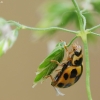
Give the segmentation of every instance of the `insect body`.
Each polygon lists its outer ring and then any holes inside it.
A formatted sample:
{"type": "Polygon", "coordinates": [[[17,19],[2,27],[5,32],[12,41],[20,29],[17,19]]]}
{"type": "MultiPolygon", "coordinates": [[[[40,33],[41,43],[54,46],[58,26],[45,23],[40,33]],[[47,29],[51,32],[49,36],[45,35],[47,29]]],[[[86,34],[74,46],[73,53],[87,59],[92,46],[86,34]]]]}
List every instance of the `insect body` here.
{"type": "MultiPolygon", "coordinates": [[[[78,81],[82,73],[83,69],[83,64],[82,66],[83,58],[81,45],[80,47],[78,44],[74,44],[73,46],[73,50],[69,53],[67,62],[61,64],[62,68],[61,71],[59,71],[57,75],[56,75],[54,79],[53,80],[52,76],[50,76],[52,80],[52,81],[51,85],[55,87],[64,88],[70,87],[71,86],[78,81]]],[[[57,61],[53,61],[55,62],[59,64],[57,61]]]]}

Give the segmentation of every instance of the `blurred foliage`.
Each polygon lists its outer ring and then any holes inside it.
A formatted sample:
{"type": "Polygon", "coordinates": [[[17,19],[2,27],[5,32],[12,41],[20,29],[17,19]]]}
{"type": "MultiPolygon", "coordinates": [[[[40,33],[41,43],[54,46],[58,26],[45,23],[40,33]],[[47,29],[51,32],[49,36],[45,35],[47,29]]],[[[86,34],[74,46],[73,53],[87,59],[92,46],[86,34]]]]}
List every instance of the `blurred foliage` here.
{"type": "Polygon", "coordinates": [[[9,25],[5,19],[1,18],[0,19],[0,56],[1,56],[5,53],[6,53],[7,50],[12,47],[12,46],[16,40],[18,35],[18,30],[16,29],[12,30],[10,25],[9,25]]]}
{"type": "Polygon", "coordinates": [[[100,12],[100,0],[95,0],[90,3],[93,5],[95,12],[96,10],[99,14],[100,12]]]}
{"type": "MultiPolygon", "coordinates": [[[[79,30],[79,24],[77,15],[75,11],[75,7],[74,7],[72,2],[68,0],[64,2],[60,1],[52,1],[48,3],[45,3],[41,8],[40,6],[39,14],[41,15],[41,19],[37,25],[37,27],[43,28],[56,26],[59,27],[65,27],[70,23],[71,23],[75,22],[77,30],[78,28],[79,30]]],[[[79,4],[80,8],[80,9],[84,10],[85,8],[85,11],[83,13],[86,18],[87,25],[86,28],[89,28],[95,25],[96,23],[96,21],[94,17],[95,17],[94,15],[94,11],[98,13],[100,13],[100,1],[98,0],[99,1],[93,0],[95,1],[90,0],[92,1],[89,3],[85,0],[80,1],[82,0],[80,0],[78,4],[79,4]]],[[[51,30],[49,31],[42,31],[34,32],[34,37],[39,38],[43,37],[44,36],[49,35],[49,36],[54,34],[55,32],[56,34],[56,30],[51,30]]],[[[93,39],[94,38],[90,36],[88,37],[94,40],[95,40],[95,38],[93,39]]]]}

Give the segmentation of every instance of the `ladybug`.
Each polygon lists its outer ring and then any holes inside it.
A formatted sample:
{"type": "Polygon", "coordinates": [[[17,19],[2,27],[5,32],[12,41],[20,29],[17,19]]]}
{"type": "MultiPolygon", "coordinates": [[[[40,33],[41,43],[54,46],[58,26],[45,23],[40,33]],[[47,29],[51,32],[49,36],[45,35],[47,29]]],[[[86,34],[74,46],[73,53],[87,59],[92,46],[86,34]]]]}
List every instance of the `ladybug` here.
{"type": "MultiPolygon", "coordinates": [[[[62,66],[62,68],[57,74],[54,78],[50,75],[47,77],[51,77],[52,80],[51,85],[56,88],[57,92],[59,92],[56,87],[61,88],[66,88],[71,86],[77,82],[80,78],[82,74],[83,70],[83,63],[82,65],[83,61],[83,57],[82,50],[81,46],[77,44],[73,44],[72,49],[72,51],[68,53],[68,56],[67,61],[61,64],[57,61],[53,60],[51,61],[56,63],[60,66],[62,66]]],[[[64,94],[59,93],[62,95],[64,94]]]]}

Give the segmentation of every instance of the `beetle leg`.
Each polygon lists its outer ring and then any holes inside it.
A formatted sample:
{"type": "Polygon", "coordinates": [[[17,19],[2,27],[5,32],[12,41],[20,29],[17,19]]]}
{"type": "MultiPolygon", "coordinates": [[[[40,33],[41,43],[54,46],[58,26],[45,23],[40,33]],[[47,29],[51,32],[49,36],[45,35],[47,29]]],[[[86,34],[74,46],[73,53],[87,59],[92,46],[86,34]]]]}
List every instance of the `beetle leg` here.
{"type": "Polygon", "coordinates": [[[65,47],[66,52],[68,52],[68,50],[65,44],[64,49],[65,47]]]}
{"type": "Polygon", "coordinates": [[[58,64],[60,67],[61,64],[56,60],[51,60],[51,62],[58,64]]]}
{"type": "Polygon", "coordinates": [[[73,48],[71,51],[67,53],[67,61],[71,61],[72,60],[71,57],[74,51],[73,52],[73,48]]]}
{"type": "MultiPolygon", "coordinates": [[[[51,60],[51,62],[58,64],[58,66],[59,66],[63,67],[63,63],[59,63],[59,62],[55,60],[51,60]]],[[[62,69],[60,69],[55,70],[58,71],[62,69]]]]}
{"type": "Polygon", "coordinates": [[[64,61],[68,60],[66,61],[73,60],[70,58],[70,54],[73,53],[73,48],[69,53],[67,47],[66,48],[66,44],[64,47],[66,51],[66,53],[67,59],[64,59],[64,61]]]}
{"type": "Polygon", "coordinates": [[[44,77],[46,78],[50,77],[53,83],[55,80],[54,79],[51,75],[48,75],[44,77]]]}
{"type": "Polygon", "coordinates": [[[61,69],[57,69],[54,71],[61,71],[61,69]]]}

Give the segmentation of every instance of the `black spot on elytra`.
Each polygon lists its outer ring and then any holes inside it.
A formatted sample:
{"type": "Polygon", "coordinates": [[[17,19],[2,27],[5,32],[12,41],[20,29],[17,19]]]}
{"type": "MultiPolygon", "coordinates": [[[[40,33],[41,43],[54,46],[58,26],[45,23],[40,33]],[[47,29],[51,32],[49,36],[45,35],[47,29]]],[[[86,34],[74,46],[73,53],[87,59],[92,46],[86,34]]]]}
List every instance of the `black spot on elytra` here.
{"type": "Polygon", "coordinates": [[[66,62],[68,63],[63,63],[63,67],[61,71],[63,73],[68,67],[72,65],[71,61],[66,62]]]}
{"type": "Polygon", "coordinates": [[[63,65],[63,66],[62,70],[56,75],[54,79],[56,80],[54,81],[59,81],[60,78],[65,70],[65,68],[66,70],[70,63],[71,62],[69,62],[61,64],[63,65]]]}
{"type": "MultiPolygon", "coordinates": [[[[62,70],[54,77],[55,82],[57,83],[65,70],[66,68],[67,70],[67,66],[68,67],[70,62],[67,62],[62,64],[63,66],[62,70]]],[[[64,85],[64,83],[58,83],[57,86],[59,87],[63,87],[64,85]]],[[[53,85],[54,87],[54,82],[50,85],[53,85]]],[[[65,75],[65,77],[66,77],[66,76],[65,75]]]]}
{"type": "Polygon", "coordinates": [[[69,87],[73,84],[69,83],[65,85],[64,88],[65,88],[69,87]]]}
{"type": "Polygon", "coordinates": [[[81,64],[81,71],[80,75],[76,76],[75,81],[75,83],[78,81],[82,74],[83,70],[83,66],[81,64]]]}
{"type": "Polygon", "coordinates": [[[66,73],[65,72],[64,76],[63,76],[66,81],[68,78],[68,74],[66,73]]]}
{"type": "Polygon", "coordinates": [[[78,60],[75,60],[74,63],[77,67],[78,66],[82,65],[83,58],[82,57],[78,60]]]}
{"type": "Polygon", "coordinates": [[[58,83],[57,87],[58,86],[59,87],[63,87],[64,85],[64,83],[58,83]]]}
{"type": "Polygon", "coordinates": [[[70,78],[72,78],[76,77],[77,74],[77,70],[75,69],[74,68],[71,72],[70,78]]]}

